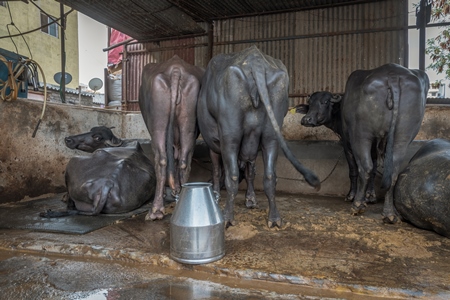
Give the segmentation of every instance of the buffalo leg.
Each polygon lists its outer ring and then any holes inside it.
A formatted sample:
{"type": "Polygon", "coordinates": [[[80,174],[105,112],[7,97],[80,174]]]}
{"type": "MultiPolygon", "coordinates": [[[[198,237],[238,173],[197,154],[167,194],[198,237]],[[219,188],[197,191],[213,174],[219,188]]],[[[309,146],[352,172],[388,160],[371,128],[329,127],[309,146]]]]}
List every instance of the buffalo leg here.
{"type": "MultiPolygon", "coordinates": [[[[184,184],[185,183],[189,180],[189,177],[191,169],[191,164],[193,153],[193,151],[186,152],[186,150],[183,150],[182,158],[179,165],[180,177],[180,185],[184,184]]],[[[179,188],[177,192],[179,193],[179,188]]]]}
{"type": "Polygon", "coordinates": [[[193,122],[196,118],[196,107],[199,88],[199,84],[197,78],[193,76],[187,76],[182,79],[185,85],[181,92],[181,100],[179,104],[177,104],[177,117],[178,139],[180,143],[180,150],[178,164],[179,184],[176,188],[176,194],[180,192],[181,185],[188,181],[191,169],[191,163],[198,133],[197,122],[193,122]]]}
{"type": "MultiPolygon", "coordinates": [[[[167,158],[165,148],[165,143],[156,143],[156,134],[154,140],[155,142],[151,144],[156,146],[153,149],[155,156],[154,155],[155,161],[156,183],[155,196],[153,201],[153,205],[151,211],[146,215],[145,220],[150,220],[163,219],[165,211],[164,206],[164,195],[166,178],[167,158]]],[[[170,187],[173,189],[173,186],[170,187]]]]}
{"type": "Polygon", "coordinates": [[[377,169],[377,154],[376,147],[372,147],[372,162],[373,166],[370,178],[369,177],[368,185],[365,196],[365,201],[369,203],[376,203],[377,199],[376,197],[375,186],[375,180],[377,169]]]}
{"type": "Polygon", "coordinates": [[[353,150],[355,158],[358,168],[358,175],[357,190],[352,206],[352,213],[356,215],[364,212],[367,206],[365,199],[365,195],[367,190],[369,180],[371,176],[373,169],[373,163],[371,155],[371,141],[369,140],[360,139],[359,144],[357,148],[353,150]]]}
{"type": "Polygon", "coordinates": [[[393,165],[394,165],[391,177],[392,178],[391,183],[386,192],[385,197],[383,209],[383,222],[393,224],[401,222],[401,218],[394,206],[393,202],[393,198],[394,190],[398,177],[400,165],[406,154],[407,146],[403,145],[399,145],[397,149],[402,149],[397,152],[394,149],[393,165]]]}
{"type": "Polygon", "coordinates": [[[181,149],[179,159],[178,169],[179,177],[179,181],[178,186],[177,184],[175,188],[175,192],[178,196],[181,188],[181,185],[187,182],[189,178],[191,167],[191,163],[193,154],[193,150],[195,146],[195,140],[193,140],[192,136],[181,137],[181,149]]]}
{"type": "Polygon", "coordinates": [[[393,193],[395,185],[394,183],[387,191],[385,195],[385,197],[383,211],[382,216],[383,214],[383,222],[393,224],[401,222],[401,217],[398,213],[394,206],[393,201],[393,193]]]}
{"type": "MultiPolygon", "coordinates": [[[[227,193],[227,198],[224,212],[224,216],[226,227],[233,226],[235,225],[234,216],[234,202],[238,192],[239,180],[239,168],[237,158],[237,151],[233,151],[229,146],[225,151],[222,151],[222,158],[225,171],[225,182],[227,193]]],[[[225,141],[224,145],[229,145],[232,143],[226,143],[225,141]]]]}
{"type": "Polygon", "coordinates": [[[350,188],[348,193],[345,199],[345,201],[351,202],[354,200],[357,188],[358,172],[355,159],[351,150],[349,146],[344,146],[344,151],[347,161],[349,170],[350,188]]]}
{"type": "Polygon", "coordinates": [[[245,196],[246,203],[246,207],[249,208],[255,208],[257,207],[257,203],[254,188],[255,168],[255,163],[253,160],[252,162],[248,162],[246,165],[245,172],[245,178],[247,183],[246,198],[245,196]]]}
{"type": "Polygon", "coordinates": [[[377,168],[377,162],[375,159],[373,162],[373,168],[370,174],[370,176],[368,182],[368,186],[365,195],[365,202],[372,203],[376,203],[377,201],[375,189],[375,180],[377,168]]]}
{"type": "Polygon", "coordinates": [[[266,145],[263,151],[264,167],[264,172],[263,185],[266,196],[268,200],[269,205],[268,226],[270,228],[274,226],[281,228],[282,224],[282,220],[278,211],[275,200],[276,184],[277,179],[275,169],[276,164],[277,160],[278,150],[278,146],[275,142],[275,145],[266,145]]]}
{"type": "MultiPolygon", "coordinates": [[[[180,161],[181,151],[179,146],[174,146],[173,154],[174,160],[174,186],[171,192],[171,197],[172,195],[175,199],[177,197],[180,192],[181,188],[181,174],[180,167],[181,159],[180,161]]],[[[176,136],[174,140],[178,139],[177,138],[176,136]]],[[[169,169],[166,170],[169,171],[169,169]]]]}
{"type": "MultiPolygon", "coordinates": [[[[357,189],[358,175],[358,170],[356,162],[352,152],[349,148],[344,150],[348,164],[349,170],[350,185],[350,189],[346,197],[345,201],[352,202],[355,198],[356,193],[357,189]]],[[[376,195],[374,182],[376,174],[377,168],[377,156],[376,152],[372,152],[372,162],[373,166],[365,195],[365,202],[374,203],[376,202],[376,195]]]]}
{"type": "Polygon", "coordinates": [[[212,171],[213,191],[217,194],[215,195],[220,195],[221,185],[222,170],[221,163],[221,155],[216,153],[211,150],[210,151],[210,156],[212,164],[212,171]]]}

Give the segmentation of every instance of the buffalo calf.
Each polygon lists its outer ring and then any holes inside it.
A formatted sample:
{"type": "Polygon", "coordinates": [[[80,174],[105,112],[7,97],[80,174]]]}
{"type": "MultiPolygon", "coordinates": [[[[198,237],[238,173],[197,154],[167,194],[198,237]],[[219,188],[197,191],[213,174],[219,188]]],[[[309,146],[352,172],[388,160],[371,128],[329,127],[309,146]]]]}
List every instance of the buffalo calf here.
{"type": "Polygon", "coordinates": [[[91,153],[98,149],[102,148],[115,147],[121,147],[134,146],[137,142],[134,140],[126,140],[115,136],[111,130],[115,127],[99,126],[94,127],[88,132],[76,135],[66,137],[64,141],[66,146],[71,149],[75,149],[91,153]]]}

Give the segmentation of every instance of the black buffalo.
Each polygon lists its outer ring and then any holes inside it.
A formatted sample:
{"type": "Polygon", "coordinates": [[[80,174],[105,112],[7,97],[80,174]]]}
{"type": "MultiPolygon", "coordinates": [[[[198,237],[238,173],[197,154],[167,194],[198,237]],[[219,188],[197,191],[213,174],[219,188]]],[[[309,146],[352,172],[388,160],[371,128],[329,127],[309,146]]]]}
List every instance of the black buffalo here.
{"type": "Polygon", "coordinates": [[[41,214],[42,217],[57,217],[75,214],[96,216],[101,213],[110,214],[115,214],[128,212],[138,208],[152,199],[155,192],[156,180],[153,165],[143,151],[139,143],[132,147],[115,147],[99,149],[89,156],[76,156],[70,159],[66,167],[65,180],[67,191],[66,197],[67,203],[67,210],[62,212],[50,211],[41,214]]]}
{"type": "Polygon", "coordinates": [[[196,108],[201,79],[204,73],[204,69],[188,64],[176,55],[169,60],[161,63],[152,63],[145,66],[142,75],[142,81],[139,94],[139,104],[142,115],[152,140],[151,144],[154,155],[157,183],[156,191],[152,209],[145,218],[152,220],[164,218],[164,194],[166,181],[171,188],[174,195],[179,194],[182,184],[188,181],[193,153],[196,139],[199,133],[196,118],[196,108]]]}
{"type": "MultiPolygon", "coordinates": [[[[94,127],[88,132],[66,137],[65,142],[66,146],[71,149],[75,149],[90,153],[91,153],[98,149],[114,147],[135,147],[137,143],[141,142],[141,146],[148,145],[152,145],[150,140],[118,138],[112,131],[114,127],[98,126],[94,127]]],[[[210,169],[210,161],[209,148],[203,140],[197,140],[195,146],[192,161],[195,161],[201,168],[210,169]]],[[[152,149],[146,147],[144,152],[153,163],[154,161],[154,155],[152,149]]],[[[221,186],[223,187],[224,180],[222,175],[221,180],[221,186]]],[[[166,194],[166,200],[173,199],[166,194]]],[[[242,179],[245,174],[241,174],[242,179]]]]}
{"type": "Polygon", "coordinates": [[[98,149],[102,148],[115,147],[120,147],[135,146],[137,140],[132,140],[122,139],[115,136],[111,130],[115,127],[99,126],[94,127],[88,132],[76,135],[66,137],[64,141],[66,146],[71,149],[77,149],[82,151],[91,153],[98,149]]]}
{"type": "MultiPolygon", "coordinates": [[[[427,93],[429,86],[429,79],[425,72],[418,70],[410,70],[396,64],[387,64],[372,70],[359,70],[352,72],[347,82],[344,97],[339,97],[326,92],[313,94],[309,100],[309,106],[307,114],[302,118],[302,124],[306,126],[316,126],[325,125],[340,134],[349,166],[352,185],[348,198],[353,198],[352,210],[354,214],[362,213],[365,209],[368,199],[375,198],[373,187],[373,179],[377,166],[377,157],[384,158],[384,165],[382,185],[386,190],[383,212],[384,222],[393,223],[400,221],[393,204],[393,190],[408,147],[419,131],[424,114],[427,93]]],[[[299,107],[299,111],[305,110],[299,107]]]]}
{"type": "MultiPolygon", "coordinates": [[[[312,93],[308,99],[308,104],[300,104],[295,107],[295,113],[307,114],[301,119],[301,124],[306,127],[316,127],[322,125],[330,129],[337,134],[342,142],[343,134],[341,111],[340,103],[343,96],[342,94],[334,94],[324,91],[312,93]]],[[[357,187],[358,170],[355,162],[349,151],[345,151],[345,153],[349,168],[350,188],[345,200],[348,201],[353,201],[356,193],[357,187]]],[[[373,147],[371,155],[373,160],[374,166],[368,181],[368,186],[365,195],[365,202],[375,203],[377,199],[376,197],[375,186],[374,182],[377,169],[376,167],[377,153],[373,147]]]]}
{"type": "Polygon", "coordinates": [[[441,139],[436,139],[427,142],[420,148],[412,158],[407,166],[400,174],[395,187],[394,198],[394,203],[397,210],[402,217],[416,226],[423,229],[432,230],[444,236],[450,238],[450,141],[441,139]]]}
{"type": "MultiPolygon", "coordinates": [[[[259,148],[261,149],[265,166],[263,180],[264,190],[269,201],[269,215],[268,222],[269,228],[273,225],[281,226],[281,219],[275,203],[276,165],[279,143],[286,156],[300,173],[302,173],[308,183],[316,188],[320,188],[320,183],[316,175],[302,165],[294,156],[287,146],[280,132],[280,128],[288,108],[288,89],[289,79],[286,68],[281,61],[263,54],[257,47],[253,46],[238,53],[216,55],[209,63],[203,79],[197,107],[198,122],[202,136],[209,147],[213,166],[213,185],[214,191],[219,192],[220,186],[220,159],[222,159],[225,170],[225,183],[228,195],[224,215],[227,226],[234,224],[234,200],[237,195],[240,169],[245,169],[247,183],[252,191],[255,172],[255,163],[259,148]]],[[[251,201],[247,201],[247,206],[252,206],[256,204],[251,201]]]]}

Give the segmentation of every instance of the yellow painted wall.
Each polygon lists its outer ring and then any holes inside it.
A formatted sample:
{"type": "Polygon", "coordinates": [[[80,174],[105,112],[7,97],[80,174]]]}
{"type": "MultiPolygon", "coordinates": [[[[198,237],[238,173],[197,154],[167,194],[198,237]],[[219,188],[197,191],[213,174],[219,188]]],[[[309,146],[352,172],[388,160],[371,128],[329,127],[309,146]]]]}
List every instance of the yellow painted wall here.
{"type": "MultiPolygon", "coordinates": [[[[53,78],[54,74],[61,71],[61,29],[58,38],[41,31],[40,29],[31,33],[13,38],[14,44],[10,38],[2,38],[9,35],[8,27],[12,35],[19,33],[14,26],[6,26],[11,23],[11,19],[8,7],[0,6],[0,47],[7,50],[33,59],[40,65],[44,72],[47,83],[58,85],[53,78]],[[30,49],[30,52],[24,40],[25,39],[30,49]],[[17,50],[14,45],[15,42],[17,50]]],[[[67,17],[65,46],[66,52],[66,71],[72,75],[72,81],[66,87],[74,88],[78,87],[79,77],[78,29],[77,12],[73,11],[67,17]]],[[[27,4],[21,1],[8,1],[13,22],[18,28],[23,33],[40,27],[40,11],[36,6],[31,3],[27,4]]],[[[32,1],[50,15],[57,18],[60,18],[60,4],[53,0],[32,1]]],[[[67,12],[71,9],[65,6],[63,11],[67,12]]],[[[39,73],[41,83],[43,80],[39,73]]]]}

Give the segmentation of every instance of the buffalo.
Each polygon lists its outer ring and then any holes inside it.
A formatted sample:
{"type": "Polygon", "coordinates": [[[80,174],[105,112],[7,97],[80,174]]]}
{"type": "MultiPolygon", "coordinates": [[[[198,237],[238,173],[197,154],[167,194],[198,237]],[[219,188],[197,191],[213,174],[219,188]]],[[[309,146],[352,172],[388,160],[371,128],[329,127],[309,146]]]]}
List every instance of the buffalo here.
{"type": "Polygon", "coordinates": [[[69,136],[64,139],[66,146],[71,149],[77,149],[82,151],[91,153],[100,148],[117,147],[121,147],[134,146],[137,142],[136,140],[122,139],[114,135],[111,129],[115,127],[97,126],[94,127],[88,132],[76,135],[69,136]]]}
{"type": "MultiPolygon", "coordinates": [[[[268,226],[282,226],[281,218],[275,203],[276,165],[279,144],[289,160],[304,177],[308,183],[319,190],[320,182],[316,175],[304,166],[297,160],[288,147],[280,131],[284,117],[288,109],[288,92],[289,78],[286,68],[281,61],[264,54],[257,47],[253,46],[240,52],[235,53],[218,55],[212,58],[207,67],[202,83],[197,106],[197,114],[200,131],[203,138],[209,147],[213,168],[213,190],[218,193],[220,189],[221,159],[225,170],[225,182],[227,193],[227,198],[224,213],[226,226],[234,225],[234,200],[237,195],[240,169],[245,170],[245,179],[252,192],[255,173],[255,163],[259,149],[261,149],[264,162],[264,175],[263,180],[264,190],[269,202],[268,226]]],[[[246,197],[247,207],[254,207],[257,201],[246,197]]]]}
{"type": "Polygon", "coordinates": [[[337,96],[327,92],[313,94],[309,100],[309,107],[298,105],[297,112],[308,112],[302,119],[302,124],[306,126],[316,126],[325,125],[340,135],[349,167],[351,182],[351,188],[347,198],[352,200],[352,213],[357,214],[364,212],[368,201],[375,198],[373,186],[373,180],[377,167],[377,158],[384,158],[384,167],[382,181],[382,186],[386,191],[383,212],[383,220],[387,223],[395,223],[401,220],[393,204],[393,191],[409,145],[419,131],[424,114],[429,82],[427,74],[419,70],[411,70],[396,64],[389,63],[371,70],[356,70],[349,76],[343,97],[337,96]]]}
{"type": "MultiPolygon", "coordinates": [[[[65,145],[69,148],[91,153],[98,149],[114,147],[134,147],[139,142],[142,146],[151,145],[151,141],[144,139],[135,139],[119,138],[113,134],[112,129],[115,127],[95,126],[88,132],[83,133],[66,137],[65,140],[65,145]]],[[[205,169],[209,169],[210,165],[210,161],[209,148],[203,140],[198,139],[196,142],[192,159],[193,163],[195,161],[198,165],[205,169]]],[[[145,154],[149,157],[152,162],[154,161],[154,155],[151,147],[145,147],[144,150],[145,154]]],[[[173,198],[165,194],[167,200],[173,200],[173,198]]],[[[223,187],[223,175],[221,178],[221,187],[223,187]]],[[[245,174],[241,174],[242,179],[245,174]]],[[[167,190],[170,187],[166,187],[167,190]]]]}
{"type": "Polygon", "coordinates": [[[164,194],[166,181],[170,187],[174,196],[179,194],[182,184],[188,181],[193,153],[196,140],[199,134],[196,117],[196,111],[197,99],[204,70],[205,69],[189,64],[176,55],[166,62],[146,64],[142,73],[142,80],[139,93],[139,104],[142,115],[152,140],[151,144],[154,155],[157,183],[152,210],[146,215],[146,220],[162,219],[164,215],[164,194]]]}
{"type": "MultiPolygon", "coordinates": [[[[316,127],[322,125],[332,130],[340,138],[341,144],[343,141],[343,133],[341,112],[341,108],[340,104],[343,94],[334,94],[324,91],[320,91],[310,95],[308,99],[308,104],[300,104],[294,107],[295,113],[306,114],[301,120],[301,124],[306,127],[316,127]]],[[[358,173],[356,164],[349,151],[345,151],[346,158],[348,163],[349,170],[350,188],[345,200],[350,202],[353,201],[356,193],[358,173]]],[[[374,167],[370,175],[365,195],[365,202],[370,203],[375,203],[377,200],[374,181],[377,169],[376,166],[377,154],[372,152],[372,156],[374,167]]]]}
{"type": "Polygon", "coordinates": [[[439,234],[450,238],[450,141],[441,139],[435,139],[425,143],[416,153],[411,159],[406,168],[400,173],[395,187],[394,198],[394,204],[401,217],[420,228],[428,230],[433,230],[439,234]]]}
{"type": "Polygon", "coordinates": [[[76,214],[95,216],[101,213],[110,214],[115,214],[128,212],[138,208],[153,198],[155,192],[156,180],[152,163],[144,153],[139,143],[131,147],[114,147],[99,149],[89,156],[76,156],[70,159],[67,165],[65,174],[67,211],[49,211],[41,213],[41,217],[58,217],[76,214]]]}

